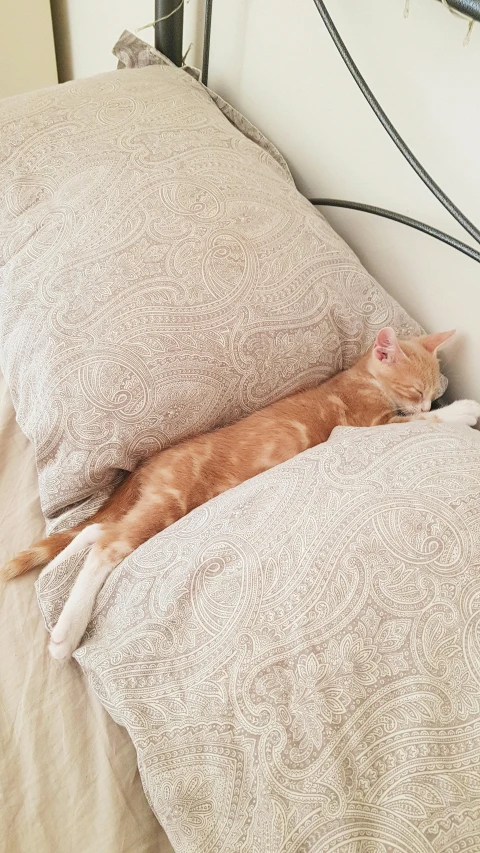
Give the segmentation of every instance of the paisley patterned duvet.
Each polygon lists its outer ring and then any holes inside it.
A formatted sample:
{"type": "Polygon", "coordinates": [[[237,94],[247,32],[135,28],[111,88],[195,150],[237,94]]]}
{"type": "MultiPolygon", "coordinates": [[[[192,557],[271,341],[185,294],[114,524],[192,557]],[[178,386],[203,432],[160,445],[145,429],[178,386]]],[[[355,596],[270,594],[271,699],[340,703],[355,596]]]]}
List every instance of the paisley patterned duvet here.
{"type": "MultiPolygon", "coordinates": [[[[184,853],[448,853],[480,850],[480,447],[479,434],[467,428],[414,424],[361,430],[337,429],[327,442],[213,500],[142,546],[114,572],[100,595],[88,636],[75,656],[100,699],[113,718],[127,728],[135,746],[145,791],[175,850],[184,853]]],[[[76,557],[38,581],[39,601],[49,626],[54,622],[80,565],[76,557]]]]}

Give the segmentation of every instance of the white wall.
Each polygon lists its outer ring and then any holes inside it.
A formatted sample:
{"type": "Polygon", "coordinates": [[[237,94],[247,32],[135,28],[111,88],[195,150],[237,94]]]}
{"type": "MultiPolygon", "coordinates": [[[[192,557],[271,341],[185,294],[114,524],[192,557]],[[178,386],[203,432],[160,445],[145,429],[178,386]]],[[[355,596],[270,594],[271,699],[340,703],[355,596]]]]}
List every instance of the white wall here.
{"type": "MultiPolygon", "coordinates": [[[[300,189],[308,195],[345,197],[393,208],[426,221],[466,241],[470,240],[415,176],[378,123],[348,73],[329,38],[311,0],[216,0],[213,23],[210,85],[243,112],[273,140],[289,161],[300,189]]],[[[359,66],[390,117],[426,168],[465,213],[480,226],[480,173],[476,162],[480,148],[480,99],[478,87],[480,64],[480,24],[475,26],[469,48],[462,47],[466,25],[433,0],[410,0],[410,18],[403,19],[404,0],[328,0],[328,8],[359,66]]],[[[461,335],[449,354],[451,386],[456,395],[480,396],[480,265],[424,235],[365,214],[328,209],[326,215],[362,259],[369,269],[430,331],[456,327],[461,335]]],[[[152,1],[103,0],[100,10],[98,0],[54,0],[54,10],[61,5],[71,33],[65,39],[72,77],[115,67],[110,48],[123,27],[133,29],[152,19],[152,1]]],[[[191,0],[186,5],[186,45],[195,35],[202,0],[191,0]]]]}
{"type": "MultiPolygon", "coordinates": [[[[89,76],[116,68],[116,60],[112,54],[112,48],[122,31],[127,29],[133,32],[154,20],[154,0],[51,0],[60,81],[89,76]]],[[[195,42],[197,62],[201,61],[201,41],[203,29],[202,0],[185,0],[184,29],[185,52],[191,42],[195,42]]],[[[138,33],[139,37],[153,45],[154,35],[153,28],[148,28],[138,33]]],[[[195,56],[193,50],[188,57],[189,64],[193,63],[195,56]]],[[[217,0],[220,5],[224,0],[217,0]]]]}
{"type": "Polygon", "coordinates": [[[37,88],[53,85],[57,82],[57,74],[49,0],[0,0],[0,98],[18,94],[37,88]]]}

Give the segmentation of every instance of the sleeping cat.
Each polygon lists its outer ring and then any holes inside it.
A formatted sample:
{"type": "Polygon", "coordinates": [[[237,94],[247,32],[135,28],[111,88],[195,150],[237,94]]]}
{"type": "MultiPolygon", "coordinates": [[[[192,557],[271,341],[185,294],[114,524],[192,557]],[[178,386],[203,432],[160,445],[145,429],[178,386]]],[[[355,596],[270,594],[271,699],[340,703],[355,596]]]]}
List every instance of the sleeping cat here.
{"type": "Polygon", "coordinates": [[[3,568],[3,578],[9,579],[47,563],[49,570],[67,557],[86,548],[90,550],[52,634],[49,648],[54,659],[65,660],[78,647],[90,619],[96,596],[111,571],[139,545],[211,498],[327,439],[337,425],[365,427],[418,420],[475,425],[480,415],[480,403],[464,399],[433,412],[429,409],[439,390],[439,369],[437,350],[455,333],[447,332],[399,341],[391,327],[379,331],[373,345],[354,366],[312,389],[297,392],[231,425],[185,441],[155,454],[139,465],[113,493],[107,502],[89,521],[45,539],[20,554],[3,568]]]}

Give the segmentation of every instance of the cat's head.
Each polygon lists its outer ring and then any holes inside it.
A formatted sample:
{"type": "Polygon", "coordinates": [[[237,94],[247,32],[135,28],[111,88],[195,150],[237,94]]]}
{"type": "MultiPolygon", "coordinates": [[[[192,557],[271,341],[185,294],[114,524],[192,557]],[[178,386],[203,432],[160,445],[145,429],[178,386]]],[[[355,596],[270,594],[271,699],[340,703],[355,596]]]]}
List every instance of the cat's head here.
{"type": "Polygon", "coordinates": [[[430,409],[432,401],[439,396],[439,385],[440,373],[437,352],[453,335],[454,331],[433,334],[399,341],[393,329],[388,327],[379,331],[369,356],[369,369],[396,409],[405,414],[416,414],[430,409]]]}

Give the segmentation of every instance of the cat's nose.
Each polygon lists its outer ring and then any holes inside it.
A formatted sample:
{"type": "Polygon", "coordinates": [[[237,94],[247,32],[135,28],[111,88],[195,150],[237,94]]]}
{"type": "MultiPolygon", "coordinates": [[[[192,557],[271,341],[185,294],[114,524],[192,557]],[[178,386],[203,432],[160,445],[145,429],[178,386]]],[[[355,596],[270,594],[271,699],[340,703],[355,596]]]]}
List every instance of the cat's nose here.
{"type": "Polygon", "coordinates": [[[424,400],[421,407],[421,411],[424,412],[428,412],[431,408],[431,401],[429,400],[424,400]]]}

